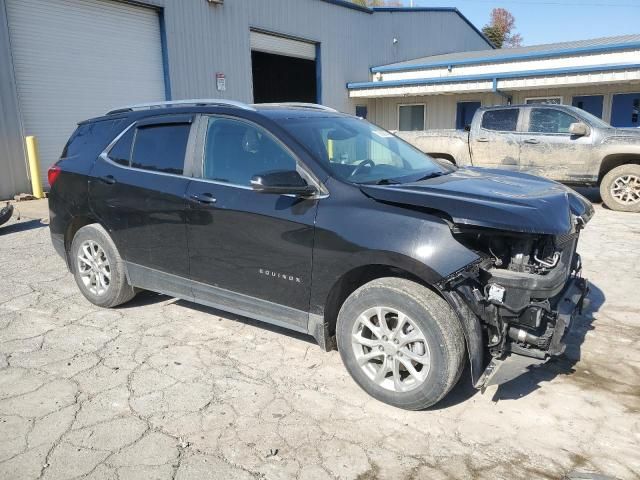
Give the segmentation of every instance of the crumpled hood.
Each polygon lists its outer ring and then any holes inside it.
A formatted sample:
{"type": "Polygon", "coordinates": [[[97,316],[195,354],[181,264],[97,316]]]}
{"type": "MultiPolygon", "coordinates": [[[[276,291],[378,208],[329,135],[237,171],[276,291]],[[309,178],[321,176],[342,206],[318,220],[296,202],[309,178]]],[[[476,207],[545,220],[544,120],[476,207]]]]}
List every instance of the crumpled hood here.
{"type": "Polygon", "coordinates": [[[542,234],[561,235],[572,231],[574,227],[574,216],[584,223],[588,222],[594,213],[591,203],[580,194],[561,184],[535,176],[508,171],[470,167],[460,169],[447,175],[413,183],[394,185],[361,185],[361,190],[367,195],[377,200],[400,205],[406,205],[444,212],[457,224],[492,228],[510,231],[542,234]]]}

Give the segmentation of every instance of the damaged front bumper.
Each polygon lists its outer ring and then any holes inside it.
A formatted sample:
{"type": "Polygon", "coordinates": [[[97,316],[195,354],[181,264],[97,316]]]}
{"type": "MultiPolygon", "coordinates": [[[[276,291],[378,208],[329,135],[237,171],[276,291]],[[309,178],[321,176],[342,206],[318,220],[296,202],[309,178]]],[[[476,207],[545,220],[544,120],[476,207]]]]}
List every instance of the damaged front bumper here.
{"type": "Polygon", "coordinates": [[[527,332],[521,328],[516,332],[509,347],[509,351],[502,356],[493,357],[483,372],[474,383],[475,388],[483,390],[493,383],[504,383],[495,380],[502,370],[509,368],[509,364],[513,359],[512,354],[528,357],[543,361],[553,356],[561,355],[566,350],[566,340],[575,322],[575,317],[580,314],[588,304],[589,282],[583,278],[574,276],[567,282],[566,287],[559,296],[555,312],[555,323],[548,347],[545,351],[527,346],[527,332]]]}

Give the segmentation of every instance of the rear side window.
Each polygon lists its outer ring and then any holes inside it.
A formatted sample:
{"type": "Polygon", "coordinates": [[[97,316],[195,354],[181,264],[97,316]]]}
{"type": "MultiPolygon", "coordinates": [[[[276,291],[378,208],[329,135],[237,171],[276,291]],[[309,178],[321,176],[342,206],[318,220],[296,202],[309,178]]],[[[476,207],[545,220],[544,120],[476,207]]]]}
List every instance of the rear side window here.
{"type": "Polygon", "coordinates": [[[81,154],[91,154],[94,150],[102,148],[112,140],[114,135],[113,131],[118,122],[112,120],[110,121],[100,121],[89,123],[85,123],[78,126],[67,142],[61,154],[61,158],[69,158],[77,156],[81,154]]]}
{"type": "Polygon", "coordinates": [[[113,147],[109,153],[109,158],[116,163],[126,166],[130,165],[131,152],[135,129],[136,128],[130,128],[118,141],[113,147]]]}
{"type": "Polygon", "coordinates": [[[508,132],[512,131],[516,131],[519,113],[519,109],[515,108],[510,109],[485,111],[482,120],[482,128],[488,130],[508,132]]]}
{"type": "Polygon", "coordinates": [[[145,126],[137,128],[134,142],[131,165],[135,168],[173,174],[183,174],[185,155],[190,129],[190,124],[164,124],[145,126]]]}

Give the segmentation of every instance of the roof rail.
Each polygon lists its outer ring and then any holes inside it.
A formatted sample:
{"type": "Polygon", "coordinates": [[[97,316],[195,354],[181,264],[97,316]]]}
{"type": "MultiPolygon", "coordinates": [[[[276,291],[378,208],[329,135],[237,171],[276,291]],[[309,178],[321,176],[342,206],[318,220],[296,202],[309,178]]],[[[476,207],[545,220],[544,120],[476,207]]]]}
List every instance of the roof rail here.
{"type": "Polygon", "coordinates": [[[280,102],[276,103],[269,103],[253,104],[259,106],[284,106],[306,108],[320,110],[332,112],[338,112],[338,111],[330,107],[324,105],[312,103],[296,102],[280,102]]]}
{"type": "Polygon", "coordinates": [[[158,102],[154,102],[138,104],[122,107],[109,111],[107,115],[112,114],[138,110],[161,108],[175,106],[206,106],[210,105],[221,106],[227,106],[234,107],[246,110],[255,110],[254,108],[247,104],[238,101],[222,99],[187,99],[185,100],[181,100],[158,102]]]}

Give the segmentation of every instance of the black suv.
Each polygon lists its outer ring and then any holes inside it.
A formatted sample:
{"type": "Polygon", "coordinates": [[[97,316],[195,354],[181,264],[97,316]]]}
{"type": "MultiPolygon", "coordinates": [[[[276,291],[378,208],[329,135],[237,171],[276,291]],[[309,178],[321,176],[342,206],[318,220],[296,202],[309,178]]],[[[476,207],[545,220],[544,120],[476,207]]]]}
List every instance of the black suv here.
{"type": "Polygon", "coordinates": [[[152,290],[313,335],[323,349],[337,348],[350,374],[363,389],[379,400],[406,409],[422,409],[441,400],[457,382],[468,357],[473,384],[481,388],[501,361],[513,353],[542,359],[564,352],[563,337],[587,290],[576,249],[578,233],[594,213],[590,202],[568,188],[547,180],[519,173],[441,165],[395,136],[359,118],[313,104],[248,105],[219,100],[194,100],[123,108],[80,124],[49,173],[51,232],[54,247],[63,256],[85,298],[98,306],[113,307],[132,299],[139,289],[152,290]]]}

